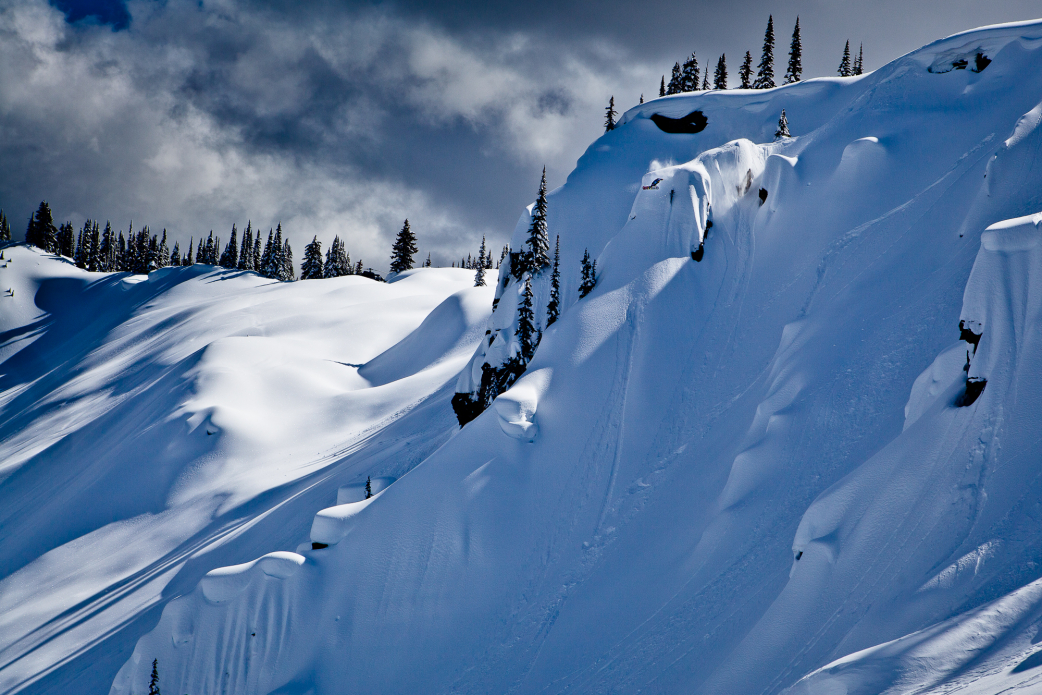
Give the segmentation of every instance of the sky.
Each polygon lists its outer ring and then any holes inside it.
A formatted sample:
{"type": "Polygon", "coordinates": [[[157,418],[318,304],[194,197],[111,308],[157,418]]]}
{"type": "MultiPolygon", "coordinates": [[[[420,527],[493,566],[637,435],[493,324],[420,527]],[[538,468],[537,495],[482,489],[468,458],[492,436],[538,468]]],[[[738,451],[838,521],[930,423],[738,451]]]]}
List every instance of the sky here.
{"type": "Polygon", "coordinates": [[[317,235],[324,248],[339,234],[352,258],[385,273],[393,239],[407,217],[417,237],[421,256],[443,266],[477,249],[483,234],[494,249],[506,243],[523,208],[534,199],[543,165],[551,188],[561,185],[583,151],[603,132],[604,108],[612,95],[620,112],[657,92],[660,77],[694,50],[703,66],[726,54],[733,87],[741,58],[747,50],[758,60],[768,16],[773,16],[777,35],[776,74],[782,74],[794,21],[800,16],[805,78],[836,73],[845,42],[863,46],[866,71],[931,41],[975,26],[1040,17],[1038,0],[887,0],[855,3],[824,0],[701,2],[422,1],[375,2],[192,0],[0,0],[0,203],[18,239],[39,202],[47,199],[57,221],[110,220],[117,229],[147,225],[183,243],[211,231],[226,240],[233,224],[266,230],[281,222],[299,262],[305,244],[317,235]]]}

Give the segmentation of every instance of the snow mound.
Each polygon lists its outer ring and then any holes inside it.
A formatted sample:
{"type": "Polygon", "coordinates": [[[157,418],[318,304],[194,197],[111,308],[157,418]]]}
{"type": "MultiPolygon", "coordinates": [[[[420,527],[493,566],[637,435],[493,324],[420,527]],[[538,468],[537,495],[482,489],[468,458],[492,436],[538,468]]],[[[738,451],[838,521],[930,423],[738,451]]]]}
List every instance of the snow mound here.
{"type": "Polygon", "coordinates": [[[259,573],[269,577],[284,579],[293,575],[305,561],[304,557],[296,553],[277,551],[263,556],[254,561],[233,566],[214,569],[207,573],[199,582],[200,590],[209,601],[216,603],[228,601],[245,589],[253,578],[259,573]]]}

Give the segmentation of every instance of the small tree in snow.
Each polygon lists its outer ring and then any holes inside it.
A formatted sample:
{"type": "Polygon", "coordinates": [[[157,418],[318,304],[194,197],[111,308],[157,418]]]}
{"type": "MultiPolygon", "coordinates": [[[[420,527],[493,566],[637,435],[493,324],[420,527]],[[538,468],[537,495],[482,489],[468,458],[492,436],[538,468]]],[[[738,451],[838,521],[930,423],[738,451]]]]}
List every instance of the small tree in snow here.
{"type": "Polygon", "coordinates": [[[847,39],[838,72],[839,76],[844,77],[852,76],[852,69],[849,45],[849,41],[847,39]]]}
{"type": "Polygon", "coordinates": [[[417,252],[416,239],[410,228],[408,220],[406,219],[402,228],[398,234],[392,249],[391,263],[390,270],[393,272],[399,273],[413,268],[413,255],[417,252]]]}
{"type": "Polygon", "coordinates": [[[659,91],[659,97],[662,97],[666,96],[666,88],[664,75],[662,75],[659,91]]]}
{"type": "Polygon", "coordinates": [[[526,275],[524,288],[521,303],[518,308],[518,321],[517,336],[520,347],[522,362],[527,365],[532,359],[536,345],[536,331],[534,323],[533,302],[533,294],[530,276],[526,275]]]}
{"type": "Polygon", "coordinates": [[[369,499],[373,496],[371,482],[371,478],[367,475],[367,480],[365,486],[365,499],[369,499]]]}
{"type": "Polygon", "coordinates": [[[710,88],[708,77],[708,69],[704,72],[703,82],[701,88],[702,91],[708,91],[710,88]]]}
{"type": "Polygon", "coordinates": [[[613,131],[616,125],[615,117],[618,115],[614,108],[614,97],[611,96],[609,104],[606,108],[605,124],[605,132],[613,131]]]}
{"type": "Polygon", "coordinates": [[[313,236],[313,241],[306,245],[302,262],[300,280],[315,279],[321,279],[323,276],[324,267],[321,243],[317,241],[317,236],[313,236]]]}
{"type": "Polygon", "coordinates": [[[667,87],[666,91],[668,95],[671,95],[679,93],[683,91],[682,86],[683,79],[680,63],[676,62],[672,70],[671,79],[667,87]]]}
{"type": "Polygon", "coordinates": [[[761,89],[767,89],[776,87],[774,79],[774,67],[773,50],[775,41],[774,36],[773,17],[771,14],[765,34],[762,55],[758,70],[757,77],[752,88],[761,89]]]}
{"type": "Polygon", "coordinates": [[[476,264],[474,287],[482,287],[486,285],[485,278],[485,263],[486,245],[485,238],[483,235],[481,245],[479,251],[479,260],[476,264]]]}
{"type": "Polygon", "coordinates": [[[0,242],[11,241],[11,231],[9,221],[1,208],[0,211],[0,242]]]}
{"type": "Polygon", "coordinates": [[[547,307],[547,319],[546,326],[548,327],[554,323],[559,317],[560,311],[560,283],[559,260],[559,236],[556,236],[555,249],[551,278],[551,289],[550,298],[547,307]]]}
{"type": "Polygon", "coordinates": [[[154,658],[149,687],[149,695],[161,695],[159,686],[158,665],[158,660],[154,658]]]}
{"type": "Polygon", "coordinates": [[[726,63],[726,58],[725,54],[722,54],[719,59],[714,74],[714,89],[719,90],[727,90],[727,85],[728,73],[726,63]]]}
{"type": "Polygon", "coordinates": [[[681,76],[679,86],[681,92],[697,91],[699,87],[699,82],[700,70],[695,52],[694,51],[681,68],[681,76]]]}
{"type": "Polygon", "coordinates": [[[791,41],[788,66],[784,78],[784,83],[787,84],[797,82],[801,80],[802,70],[802,48],[799,21],[798,16],[797,18],[791,41]]]}
{"type": "Polygon", "coordinates": [[[739,74],[742,89],[752,89],[752,75],[753,73],[751,52],[747,51],[745,55],[744,61],[740,69],[739,74]]]}
{"type": "Polygon", "coordinates": [[[855,60],[853,70],[853,75],[863,75],[863,44],[860,44],[858,56],[855,60]]]}
{"type": "Polygon", "coordinates": [[[579,293],[580,299],[586,297],[594,288],[596,284],[596,261],[591,261],[587,248],[582,259],[581,282],[579,289],[579,293]]]}
{"type": "Polygon", "coordinates": [[[783,108],[778,124],[778,128],[775,134],[775,140],[778,140],[782,138],[787,138],[791,137],[788,127],[787,117],[784,109],[783,108]]]}

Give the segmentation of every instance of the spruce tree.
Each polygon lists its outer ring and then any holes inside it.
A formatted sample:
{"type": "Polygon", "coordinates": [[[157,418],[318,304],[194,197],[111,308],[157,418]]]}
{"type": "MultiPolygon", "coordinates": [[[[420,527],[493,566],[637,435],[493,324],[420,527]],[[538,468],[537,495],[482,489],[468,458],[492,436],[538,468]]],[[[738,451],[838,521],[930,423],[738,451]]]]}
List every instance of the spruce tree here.
{"type": "Polygon", "coordinates": [[[530,270],[537,273],[551,264],[548,254],[549,246],[547,227],[547,210],[545,165],[544,166],[537,199],[533,209],[528,238],[526,242],[528,250],[522,254],[524,258],[521,270],[512,270],[515,276],[520,278],[520,274],[526,270],[530,270]]]}
{"type": "Polygon", "coordinates": [[[484,260],[486,249],[486,243],[484,235],[479,251],[479,257],[480,261],[476,263],[475,279],[474,284],[475,287],[482,287],[486,286],[485,277],[485,264],[484,260]]]}
{"type": "Polygon", "coordinates": [[[252,224],[249,220],[247,226],[244,232],[242,244],[240,248],[238,262],[237,266],[239,270],[249,271],[253,269],[252,265],[253,261],[253,243],[252,224]]]}
{"type": "Polygon", "coordinates": [[[119,234],[117,250],[116,251],[117,260],[115,269],[119,272],[127,272],[126,257],[126,242],[122,230],[121,230],[119,234]]]}
{"type": "Polygon", "coordinates": [[[547,328],[553,324],[559,318],[560,310],[560,283],[559,260],[559,234],[555,242],[555,250],[551,276],[551,291],[549,300],[547,306],[547,319],[546,324],[547,328]]]}
{"type": "Polygon", "coordinates": [[[283,243],[281,273],[279,279],[285,282],[295,281],[296,277],[293,261],[293,254],[288,237],[283,243]]]}
{"type": "Polygon", "coordinates": [[[321,246],[321,242],[317,242],[317,235],[313,237],[313,241],[305,247],[300,276],[301,280],[314,279],[322,279],[324,268],[321,246]]]}
{"type": "Polygon", "coordinates": [[[190,242],[188,246],[188,251],[183,261],[183,265],[193,265],[195,262],[193,254],[193,250],[194,236],[190,238],[190,242]]]}
{"type": "Polygon", "coordinates": [[[838,70],[839,77],[848,77],[852,75],[852,69],[849,45],[849,40],[847,40],[845,46],[838,70]]]}
{"type": "Polygon", "coordinates": [[[534,323],[533,302],[533,293],[531,285],[531,277],[526,274],[521,303],[518,308],[518,325],[516,334],[518,341],[523,364],[527,365],[533,357],[536,346],[536,331],[534,323]]]}
{"type": "Polygon", "coordinates": [[[429,253],[422,267],[428,268],[432,267],[431,261],[431,257],[430,253],[429,253]]]}
{"type": "Polygon", "coordinates": [[[217,254],[214,242],[213,231],[211,229],[206,243],[204,252],[205,260],[201,262],[211,265],[216,265],[215,261],[217,254]]]}
{"type": "Polygon", "coordinates": [[[228,269],[237,269],[239,253],[237,238],[237,228],[234,222],[230,239],[221,256],[220,261],[221,266],[228,269]]]}
{"type": "Polygon", "coordinates": [[[87,270],[91,272],[97,272],[101,270],[100,238],[99,225],[96,221],[92,226],[90,232],[90,241],[87,250],[87,270]]]}
{"type": "Polygon", "coordinates": [[[413,268],[413,256],[418,250],[416,243],[416,238],[411,229],[407,218],[398,234],[392,248],[391,263],[390,268],[391,272],[400,273],[413,268]]]}
{"type": "Polygon", "coordinates": [[[373,497],[371,482],[371,478],[367,475],[367,480],[365,486],[365,499],[369,499],[373,497]]]}
{"type": "Polygon", "coordinates": [[[727,90],[727,85],[728,73],[726,63],[726,55],[722,54],[719,59],[714,74],[714,89],[719,90],[727,90]]]}
{"type": "Polygon", "coordinates": [[[363,262],[360,258],[356,265],[352,274],[361,275],[363,271],[363,262]]]}
{"type": "Polygon", "coordinates": [[[770,89],[776,86],[774,79],[774,63],[773,52],[775,40],[774,36],[773,17],[771,14],[765,33],[762,56],[758,67],[757,78],[753,85],[754,89],[770,89]]]}
{"type": "Polygon", "coordinates": [[[579,293],[580,299],[586,297],[594,288],[596,284],[596,262],[591,260],[587,248],[584,253],[581,263],[581,283],[579,289],[579,293]]]}
{"type": "Polygon", "coordinates": [[[644,103],[644,98],[642,92],[640,95],[638,104],[641,105],[644,103]]]}
{"type": "Polygon", "coordinates": [[[863,74],[863,42],[859,47],[859,51],[858,56],[855,60],[853,71],[853,75],[857,76],[863,74]]]}
{"type": "Polygon", "coordinates": [[[167,230],[164,228],[162,232],[162,236],[159,244],[157,258],[157,267],[160,268],[165,267],[169,261],[170,253],[167,241],[167,230]]]}
{"type": "Polygon", "coordinates": [[[682,92],[682,75],[680,63],[676,62],[672,70],[671,79],[666,90],[668,95],[673,95],[682,92]]]}
{"type": "Polygon", "coordinates": [[[101,238],[100,252],[101,258],[101,270],[105,272],[114,272],[116,269],[116,243],[114,230],[112,230],[110,222],[107,221],[106,226],[101,238]]]}
{"type": "Polygon", "coordinates": [[[11,241],[11,231],[9,221],[1,208],[0,210],[0,243],[11,241]]]}
{"type": "Polygon", "coordinates": [[[799,17],[797,17],[791,41],[788,66],[784,78],[784,84],[794,83],[801,80],[802,72],[802,49],[799,20],[799,17]]]}
{"type": "Polygon", "coordinates": [[[157,659],[154,659],[152,669],[149,687],[149,691],[148,695],[161,695],[159,683],[158,668],[157,663],[158,663],[157,659]]]}
{"type": "Polygon", "coordinates": [[[259,265],[256,267],[256,271],[261,275],[265,277],[270,277],[268,273],[270,267],[273,243],[273,230],[269,229],[269,235],[261,256],[259,265]]]}
{"type": "Polygon", "coordinates": [[[169,262],[169,266],[178,266],[182,265],[180,251],[179,246],[179,242],[175,241],[175,243],[170,255],[169,262]]]}
{"type": "MultiPolygon", "coordinates": [[[[325,259],[323,266],[322,278],[331,278],[339,276],[339,266],[337,256],[338,247],[340,243],[339,236],[335,236],[333,241],[326,252],[325,259]]],[[[305,257],[309,249],[305,248],[305,257]]],[[[304,279],[304,272],[302,268],[302,279],[304,279]]]]}
{"type": "Polygon", "coordinates": [[[282,276],[282,270],[284,263],[284,244],[282,236],[281,224],[279,222],[274,236],[265,275],[272,279],[280,280],[282,276]]]}
{"type": "Polygon", "coordinates": [[[258,229],[253,246],[253,251],[252,270],[256,272],[260,272],[262,266],[261,263],[261,256],[262,250],[260,240],[261,233],[258,229]]]}
{"type": "Polygon", "coordinates": [[[73,259],[76,266],[80,268],[86,268],[83,241],[83,231],[81,230],[77,235],[76,247],[74,252],[73,259]]]}
{"type": "Polygon", "coordinates": [[[666,89],[665,80],[663,74],[661,81],[659,92],[659,97],[662,97],[666,96],[666,89]]]}
{"type": "Polygon", "coordinates": [[[616,125],[615,118],[618,115],[614,108],[614,98],[612,95],[610,98],[609,104],[606,108],[605,123],[604,122],[605,132],[613,131],[616,125]]]}
{"type": "Polygon", "coordinates": [[[700,70],[695,52],[694,51],[681,68],[681,77],[679,85],[679,91],[684,92],[697,91],[699,87],[699,82],[700,70]]]}
{"type": "Polygon", "coordinates": [[[752,89],[752,76],[753,72],[752,67],[752,60],[751,53],[747,50],[744,61],[740,69],[739,74],[742,89],[752,89]]]}
{"type": "Polygon", "coordinates": [[[779,118],[777,130],[775,134],[775,140],[778,140],[782,138],[787,138],[791,137],[788,126],[786,114],[784,109],[782,109],[780,118],[779,118]]]}
{"type": "Polygon", "coordinates": [[[53,222],[52,213],[46,201],[42,201],[37,210],[30,219],[26,234],[26,241],[49,253],[57,253],[57,235],[58,231],[53,222]]]}

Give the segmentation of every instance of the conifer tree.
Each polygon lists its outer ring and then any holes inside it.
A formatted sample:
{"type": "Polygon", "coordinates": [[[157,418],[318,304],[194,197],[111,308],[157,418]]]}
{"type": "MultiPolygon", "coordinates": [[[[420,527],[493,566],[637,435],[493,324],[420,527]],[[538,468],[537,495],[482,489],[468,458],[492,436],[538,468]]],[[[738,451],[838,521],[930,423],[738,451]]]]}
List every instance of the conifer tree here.
{"type": "Polygon", "coordinates": [[[270,277],[269,272],[271,261],[273,242],[274,244],[273,230],[270,229],[268,238],[263,250],[260,262],[256,269],[259,274],[265,277],[270,277]]]}
{"type": "Polygon", "coordinates": [[[610,98],[609,104],[606,108],[606,113],[604,126],[606,132],[613,131],[616,125],[615,118],[618,115],[614,108],[614,98],[612,95],[610,98]]]}
{"type": "Polygon", "coordinates": [[[486,286],[485,277],[485,264],[484,260],[486,249],[486,242],[483,234],[481,245],[479,251],[479,260],[476,264],[474,287],[482,287],[486,286]]]}
{"type": "MultiPolygon", "coordinates": [[[[338,262],[337,253],[340,242],[339,236],[335,236],[333,241],[326,252],[325,259],[323,266],[322,278],[329,278],[338,277],[340,268],[338,262]]],[[[302,268],[302,279],[304,279],[304,273],[302,268]]],[[[308,251],[306,247],[305,252],[305,257],[308,251]]]]}
{"type": "Polygon", "coordinates": [[[154,659],[152,669],[149,687],[149,691],[148,695],[161,695],[159,681],[157,659],[154,659]]]}
{"type": "Polygon", "coordinates": [[[520,348],[520,354],[523,364],[527,365],[533,357],[536,346],[536,331],[534,323],[533,302],[533,295],[530,276],[525,274],[525,281],[521,303],[518,308],[518,326],[516,334],[520,348]]]}
{"type": "Polygon", "coordinates": [[[101,260],[101,270],[105,272],[112,272],[116,270],[116,243],[114,230],[112,230],[110,222],[107,221],[106,226],[101,238],[100,252],[101,260]]]}
{"type": "Polygon", "coordinates": [[[30,218],[26,234],[26,242],[50,253],[56,253],[57,249],[57,229],[54,224],[51,211],[46,201],[42,201],[37,210],[30,218]]]}
{"type": "Polygon", "coordinates": [[[663,74],[661,81],[659,91],[659,97],[663,97],[666,96],[666,89],[665,80],[663,74]]]}
{"type": "Polygon", "coordinates": [[[253,253],[252,270],[259,273],[262,267],[261,262],[261,256],[262,250],[260,240],[261,233],[259,229],[256,234],[253,246],[253,253]]]}
{"type": "Polygon", "coordinates": [[[799,17],[797,17],[791,41],[790,48],[788,66],[784,78],[784,84],[794,83],[801,80],[802,72],[802,47],[799,21],[799,17]]]}
{"type": "Polygon", "coordinates": [[[676,62],[672,70],[671,79],[666,90],[668,95],[673,95],[682,92],[682,75],[680,63],[676,62]]]}
{"type": "Polygon", "coordinates": [[[852,74],[856,76],[863,74],[863,42],[859,47],[859,52],[857,57],[855,60],[852,74]]]}
{"type": "Polygon", "coordinates": [[[428,268],[432,267],[431,261],[431,257],[430,253],[429,253],[422,267],[428,268]]]}
{"type": "Polygon", "coordinates": [[[787,138],[791,137],[788,126],[786,114],[784,109],[782,109],[778,124],[777,130],[775,134],[775,140],[778,140],[782,138],[787,138]]]}
{"type": "Polygon", "coordinates": [[[158,268],[166,267],[169,261],[170,253],[167,241],[167,230],[164,228],[162,232],[162,237],[158,246],[158,250],[156,264],[158,268]]]}
{"type": "Polygon", "coordinates": [[[205,244],[203,238],[201,237],[197,245],[195,257],[195,264],[205,264],[206,260],[205,249],[205,244]]]}
{"type": "Polygon", "coordinates": [[[365,499],[369,499],[373,496],[370,476],[367,476],[367,480],[365,486],[365,499]]]}
{"type": "Polygon", "coordinates": [[[719,59],[714,74],[714,89],[719,90],[727,90],[727,85],[728,73],[726,63],[726,55],[722,54],[719,59]]]}
{"type": "Polygon", "coordinates": [[[579,289],[579,293],[580,299],[586,297],[594,288],[596,284],[596,261],[591,261],[587,248],[584,252],[584,255],[582,259],[581,282],[579,289]]]}
{"type": "Polygon", "coordinates": [[[747,51],[745,55],[744,61],[740,69],[739,74],[742,89],[752,89],[752,76],[753,72],[752,67],[752,61],[751,52],[747,51]]]}
{"type": "Polygon", "coordinates": [[[279,279],[285,282],[295,281],[296,277],[293,262],[293,254],[288,236],[283,244],[282,251],[282,261],[279,279]]]}
{"type": "Polygon", "coordinates": [[[73,257],[75,250],[75,234],[71,222],[66,222],[59,226],[56,241],[58,255],[69,257],[73,257]]]}
{"type": "Polygon", "coordinates": [[[528,250],[522,254],[521,269],[511,271],[520,279],[520,274],[528,270],[538,273],[544,268],[551,264],[548,256],[549,246],[547,227],[547,210],[545,166],[544,166],[537,199],[533,209],[528,238],[526,242],[528,250]]]}
{"type": "Polygon", "coordinates": [[[85,257],[83,243],[83,233],[82,229],[77,235],[76,247],[74,252],[73,259],[76,266],[80,268],[85,268],[85,257]]]}
{"type": "Polygon", "coordinates": [[[207,240],[204,252],[205,256],[205,260],[203,262],[210,265],[216,265],[215,260],[217,256],[213,235],[213,230],[210,230],[209,236],[207,240]]]}
{"type": "Polygon", "coordinates": [[[559,260],[559,234],[555,242],[555,250],[551,276],[551,291],[549,300],[547,306],[547,319],[546,324],[547,328],[553,324],[559,318],[560,310],[560,283],[559,260]]]}
{"type": "Polygon", "coordinates": [[[7,242],[11,241],[11,231],[9,221],[1,208],[0,211],[0,242],[7,242]]]}
{"type": "Polygon", "coordinates": [[[702,91],[709,91],[710,87],[708,79],[708,69],[704,75],[703,82],[701,88],[702,91]]]}
{"type": "Polygon", "coordinates": [[[774,36],[773,17],[771,14],[765,33],[762,56],[758,68],[757,77],[753,85],[754,89],[770,89],[776,86],[774,79],[774,63],[773,52],[775,40],[774,36]]]}
{"type": "Polygon", "coordinates": [[[145,261],[143,272],[146,274],[158,269],[160,257],[158,244],[156,235],[149,235],[147,226],[143,229],[144,235],[147,240],[145,247],[146,248],[145,261]]]}
{"type": "Polygon", "coordinates": [[[324,268],[321,246],[321,242],[317,242],[317,235],[313,237],[313,241],[305,247],[300,276],[301,280],[314,279],[322,279],[324,268]]]}
{"type": "Polygon", "coordinates": [[[188,246],[188,250],[182,264],[185,265],[193,265],[195,262],[193,254],[193,250],[194,236],[190,238],[190,242],[188,246]]]}
{"type": "Polygon", "coordinates": [[[87,270],[91,272],[99,272],[102,268],[102,264],[100,250],[100,239],[99,224],[96,222],[92,224],[89,236],[90,240],[87,252],[87,270]]]}
{"type": "Polygon", "coordinates": [[[418,250],[416,243],[416,238],[411,229],[407,218],[398,234],[392,248],[391,263],[390,268],[391,272],[400,273],[413,268],[413,256],[418,250]]]}
{"type": "Polygon", "coordinates": [[[640,95],[638,104],[643,104],[644,102],[644,98],[642,92],[640,95]]]}
{"type": "Polygon", "coordinates": [[[681,69],[681,77],[679,85],[679,92],[697,91],[699,88],[699,82],[700,70],[695,52],[692,52],[691,56],[686,60],[681,69]]]}
{"type": "Polygon", "coordinates": [[[363,271],[363,262],[360,258],[356,265],[352,274],[361,275],[363,271]]]}
{"type": "Polygon", "coordinates": [[[116,270],[119,272],[127,272],[126,251],[127,245],[122,230],[121,230],[119,234],[117,250],[116,270]]]}
{"type": "Polygon", "coordinates": [[[179,242],[175,241],[175,243],[170,255],[169,262],[169,266],[178,266],[182,265],[182,261],[179,246],[179,242]]]}
{"type": "Polygon", "coordinates": [[[852,69],[849,45],[849,40],[847,40],[841,60],[838,71],[839,76],[844,77],[848,77],[852,75],[852,69]]]}
{"type": "Polygon", "coordinates": [[[244,232],[242,244],[240,248],[237,266],[238,269],[246,271],[253,270],[253,243],[252,224],[249,220],[247,226],[244,232]]]}
{"type": "Polygon", "coordinates": [[[225,268],[230,269],[237,269],[239,253],[237,238],[237,227],[233,222],[231,237],[220,258],[220,265],[225,268]]]}

